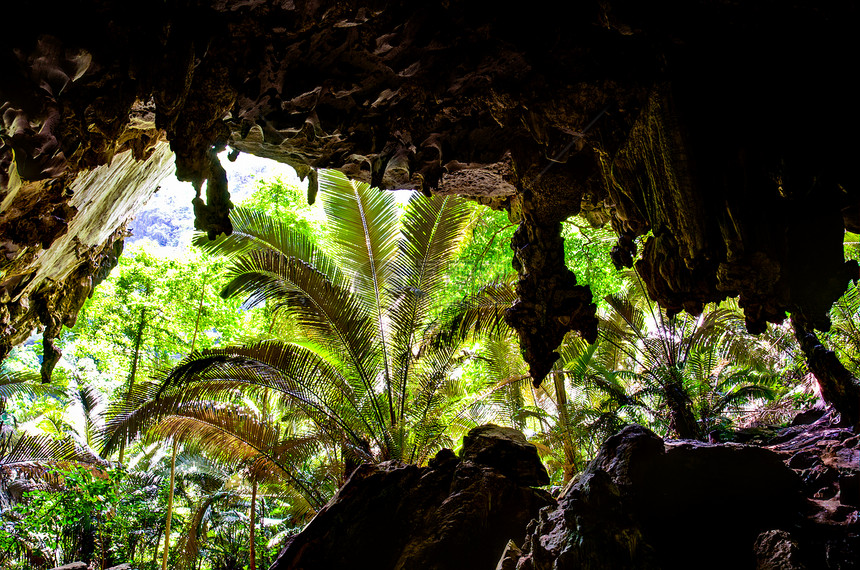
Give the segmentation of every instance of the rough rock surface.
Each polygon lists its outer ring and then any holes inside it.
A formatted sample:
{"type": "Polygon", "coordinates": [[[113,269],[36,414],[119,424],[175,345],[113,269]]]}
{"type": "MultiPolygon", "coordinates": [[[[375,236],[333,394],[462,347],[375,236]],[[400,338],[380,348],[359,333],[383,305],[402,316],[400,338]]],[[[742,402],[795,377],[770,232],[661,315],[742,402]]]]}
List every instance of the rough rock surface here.
{"type": "Polygon", "coordinates": [[[770,529],[791,528],[800,521],[803,505],[800,479],[782,463],[778,455],[768,450],[734,444],[714,445],[691,441],[665,441],[641,426],[629,426],[609,439],[589,466],[564,492],[557,508],[545,509],[531,526],[516,567],[521,570],[595,568],[633,569],[660,568],[754,568],[753,546],[759,534],[770,529]]]}
{"type": "Polygon", "coordinates": [[[812,424],[792,426],[779,431],[764,447],[781,455],[787,466],[800,475],[806,500],[805,517],[800,529],[792,530],[792,537],[798,542],[799,558],[808,568],[847,569],[860,569],[860,437],[856,428],[847,427],[834,420],[839,416],[831,410],[812,424]]]}
{"type": "Polygon", "coordinates": [[[527,524],[542,507],[556,504],[547,492],[526,486],[531,482],[547,480],[546,471],[538,460],[536,450],[522,445],[525,439],[494,427],[489,429],[478,428],[469,434],[474,444],[457,458],[450,450],[441,450],[426,468],[390,461],[378,465],[364,464],[357,469],[337,494],[316,516],[300,534],[292,538],[273,565],[272,570],[323,568],[351,568],[452,570],[464,568],[493,570],[509,539],[522,543],[527,524]],[[497,469],[493,465],[508,465],[510,457],[523,457],[529,468],[518,470],[516,478],[497,469]],[[474,445],[475,439],[483,440],[483,445],[474,445]]]}
{"type": "Polygon", "coordinates": [[[46,342],[43,375],[46,379],[60,355],[52,342],[63,326],[72,327],[83,303],[95,287],[115,265],[122,250],[127,219],[142,207],[161,181],[173,171],[173,158],[167,142],[153,144],[146,159],[138,160],[130,150],[116,153],[109,163],[77,174],[65,182],[50,180],[31,182],[18,181],[7,188],[0,213],[0,234],[6,239],[0,243],[0,273],[0,358],[31,334],[33,324],[43,327],[46,342]],[[47,201],[57,204],[56,208],[44,211],[34,218],[32,208],[47,201]],[[47,228],[57,228],[50,235],[46,234],[47,228]]]}
{"type": "Polygon", "coordinates": [[[464,437],[461,458],[492,467],[518,484],[526,486],[541,486],[550,484],[549,477],[537,454],[535,446],[527,441],[522,433],[516,429],[497,426],[493,424],[487,424],[473,429],[464,437]]]}
{"type": "MultiPolygon", "coordinates": [[[[200,227],[212,233],[229,230],[229,193],[214,152],[224,146],[289,163],[313,180],[315,168],[333,167],[383,187],[461,193],[506,210],[521,225],[512,242],[521,298],[510,314],[535,379],[540,380],[555,358],[554,349],[565,332],[575,329],[591,340],[596,330],[590,291],[563,266],[560,221],[579,212],[595,224],[610,223],[620,237],[612,256],[618,265],[638,267],[652,296],[671,311],[698,311],[708,302],[739,295],[751,331],[799,313],[812,328],[827,329],[827,310],[858,270],[842,258],[843,229],[860,230],[860,188],[855,161],[860,119],[846,54],[856,53],[857,3],[824,0],[738,2],[731,0],[586,0],[566,7],[564,18],[547,5],[502,11],[496,3],[465,0],[430,2],[351,0],[337,3],[257,0],[166,0],[131,11],[119,0],[12,2],[2,8],[8,27],[0,39],[0,200],[20,181],[41,188],[21,214],[30,220],[41,219],[38,231],[24,232],[9,224],[0,227],[0,242],[17,251],[49,246],[75,213],[65,190],[79,174],[108,163],[124,149],[144,160],[157,140],[167,139],[176,157],[176,174],[199,189],[194,204],[200,227]],[[144,111],[155,118],[138,129],[144,111]]],[[[35,322],[7,304],[9,326],[20,332],[35,322]]],[[[46,305],[47,321],[63,320],[60,309],[46,305]]]]}
{"type": "Polygon", "coordinates": [[[772,530],[760,534],[755,543],[754,548],[756,559],[756,570],[805,570],[806,566],[801,562],[797,543],[787,531],[781,530],[772,530]]]}
{"type": "Polygon", "coordinates": [[[764,447],[663,440],[645,428],[631,425],[609,439],[586,470],[563,492],[557,507],[542,510],[538,520],[531,524],[521,554],[509,547],[503,563],[520,570],[562,570],[584,568],[648,569],[667,568],[847,569],[860,567],[860,515],[857,502],[860,491],[860,447],[857,433],[835,424],[833,411],[812,424],[792,426],[778,431],[764,447]]]}

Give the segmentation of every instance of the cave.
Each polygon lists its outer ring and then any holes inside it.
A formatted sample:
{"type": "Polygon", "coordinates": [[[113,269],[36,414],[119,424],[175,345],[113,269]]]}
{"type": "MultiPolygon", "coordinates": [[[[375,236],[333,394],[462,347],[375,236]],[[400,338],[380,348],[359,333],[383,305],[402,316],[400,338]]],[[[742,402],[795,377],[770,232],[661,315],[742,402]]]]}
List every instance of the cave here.
{"type": "Polygon", "coordinates": [[[217,154],[226,148],[287,163],[308,183],[308,200],[314,199],[318,169],[333,169],[384,189],[413,189],[429,194],[459,194],[506,213],[519,226],[511,242],[518,300],[505,317],[516,330],[533,379],[540,382],[557,358],[556,347],[570,330],[593,342],[597,334],[596,308],[587,285],[564,265],[561,221],[578,214],[594,226],[610,225],[619,238],[611,256],[617,268],[636,267],[651,297],[671,312],[700,313],[705,304],[737,297],[751,333],[790,318],[826,399],[852,424],[860,423],[860,387],[815,335],[829,328],[828,309],[860,274],[857,263],[843,259],[843,233],[860,231],[860,183],[855,165],[860,117],[849,72],[857,50],[858,5],[834,1],[663,0],[648,4],[626,0],[590,0],[567,5],[506,8],[492,2],[311,2],[303,0],[176,0],[133,6],[113,0],[10,2],[1,9],[8,25],[0,40],[0,252],[0,358],[38,329],[45,335],[44,380],[60,356],[51,339],[73,323],[85,299],[112,268],[122,251],[126,223],[169,174],[194,184],[196,225],[212,237],[231,232],[229,187],[217,154]]]}
{"type": "Polygon", "coordinates": [[[570,329],[593,341],[597,329],[590,292],[562,263],[559,222],[578,213],[595,225],[610,224],[619,237],[612,258],[618,267],[636,266],[653,298],[670,311],[699,312],[706,303],[737,296],[752,332],[792,315],[805,333],[828,329],[827,310],[859,273],[856,264],[843,261],[843,231],[860,231],[860,192],[853,164],[858,120],[847,64],[856,47],[852,31],[857,8],[840,2],[661,2],[647,8],[628,1],[580,2],[562,18],[550,10],[501,10],[488,3],[339,3],[335,6],[298,2],[168,2],[132,13],[114,1],[75,3],[51,2],[36,9],[19,2],[3,8],[8,22],[32,22],[3,34],[0,88],[4,125],[0,150],[0,213],[2,355],[39,327],[49,341],[74,320],[84,298],[111,266],[122,245],[121,226],[171,169],[169,154],[175,155],[175,176],[194,183],[196,224],[212,236],[229,231],[229,190],[216,152],[226,148],[288,163],[308,182],[312,200],[317,168],[333,168],[382,188],[465,195],[494,208],[504,208],[520,226],[510,245],[519,275],[518,304],[508,313],[535,378],[542,379],[556,358],[555,347],[570,329]]]}

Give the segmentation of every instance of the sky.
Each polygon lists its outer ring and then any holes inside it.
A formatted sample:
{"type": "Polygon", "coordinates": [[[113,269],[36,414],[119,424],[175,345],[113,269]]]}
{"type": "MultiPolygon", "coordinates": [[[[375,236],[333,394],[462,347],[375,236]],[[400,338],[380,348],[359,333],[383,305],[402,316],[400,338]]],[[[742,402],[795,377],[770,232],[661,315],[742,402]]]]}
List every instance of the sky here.
{"type": "MultiPolygon", "coordinates": [[[[196,196],[191,183],[178,181],[174,174],[160,184],[159,189],[129,225],[132,235],[126,240],[126,244],[140,244],[145,240],[152,241],[167,249],[185,250],[191,239],[194,219],[191,201],[196,196]]],[[[229,162],[226,151],[218,155],[227,173],[231,200],[236,205],[256,191],[259,181],[279,177],[288,183],[303,186],[308,182],[300,182],[294,170],[287,165],[246,154],[240,154],[235,162],[229,162]]]]}

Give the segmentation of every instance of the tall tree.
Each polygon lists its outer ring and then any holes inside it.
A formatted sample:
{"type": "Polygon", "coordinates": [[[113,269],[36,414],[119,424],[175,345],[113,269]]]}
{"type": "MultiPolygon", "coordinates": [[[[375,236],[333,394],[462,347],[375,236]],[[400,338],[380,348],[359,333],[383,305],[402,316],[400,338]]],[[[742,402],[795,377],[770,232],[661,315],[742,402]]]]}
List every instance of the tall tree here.
{"type": "Polygon", "coordinates": [[[637,285],[624,295],[607,297],[611,309],[602,325],[601,342],[611,344],[616,370],[626,370],[639,385],[643,401],[648,393],[653,401],[650,406],[658,421],[664,418],[669,432],[686,439],[702,439],[715,414],[721,414],[730,404],[735,406],[759,398],[770,398],[774,393],[768,388],[776,382],[777,376],[762,369],[768,354],[766,343],[746,333],[741,314],[729,305],[708,307],[700,316],[671,315],[651,302],[637,278],[637,285]]]}
{"type": "MultiPolygon", "coordinates": [[[[422,345],[424,331],[430,323],[435,295],[444,284],[445,272],[462,239],[467,210],[457,197],[412,197],[401,211],[393,196],[331,172],[320,174],[320,195],[332,236],[320,247],[300,232],[261,213],[237,208],[233,214],[234,234],[211,242],[198,241],[208,252],[227,254],[234,260],[229,269],[231,279],[222,294],[247,298],[247,304],[270,303],[281,314],[288,340],[274,339],[246,346],[206,350],[188,357],[170,371],[154,392],[142,393],[133,406],[118,411],[112,420],[110,445],[129,439],[197,401],[214,402],[205,410],[216,414],[218,401],[239,405],[236,394],[257,398],[273,393],[283,417],[300,428],[299,440],[294,429],[281,443],[273,441],[271,446],[289,448],[302,438],[316,441],[344,463],[399,458],[425,461],[431,452],[447,444],[443,411],[451,407],[456,385],[447,374],[455,363],[455,347],[449,343],[422,345]]],[[[309,488],[309,500],[319,500],[309,488]]]]}

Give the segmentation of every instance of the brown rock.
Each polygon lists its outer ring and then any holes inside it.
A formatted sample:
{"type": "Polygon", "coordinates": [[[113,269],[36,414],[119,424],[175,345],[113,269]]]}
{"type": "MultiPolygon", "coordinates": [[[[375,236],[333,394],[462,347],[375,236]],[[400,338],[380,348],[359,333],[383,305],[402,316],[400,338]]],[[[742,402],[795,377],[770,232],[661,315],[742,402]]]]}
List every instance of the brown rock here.
{"type": "Polygon", "coordinates": [[[549,484],[550,480],[547,471],[538,456],[536,447],[527,441],[522,433],[515,429],[502,427],[492,424],[488,424],[472,429],[464,438],[460,458],[464,460],[490,466],[521,485],[530,486],[541,486],[549,484]]]}
{"type": "Polygon", "coordinates": [[[752,568],[754,563],[752,545],[757,535],[768,529],[789,527],[800,519],[800,481],[794,473],[784,466],[778,455],[767,450],[734,444],[713,445],[688,441],[664,442],[652,432],[639,426],[629,426],[608,440],[582,475],[567,489],[555,510],[541,513],[539,524],[530,527],[518,568],[522,570],[597,568],[752,568]]]}
{"type": "MultiPolygon", "coordinates": [[[[291,539],[274,564],[272,570],[331,568],[349,568],[453,570],[462,568],[493,570],[509,541],[522,542],[528,522],[543,508],[556,503],[545,491],[533,489],[493,467],[466,456],[458,460],[449,450],[442,450],[427,468],[390,461],[377,465],[366,464],[359,467],[335,496],[316,516],[301,533],[291,539]]],[[[485,440],[485,446],[496,451],[487,457],[514,457],[523,451],[503,448],[520,448],[524,442],[509,432],[487,429],[481,431],[481,439],[490,440],[495,432],[501,439],[495,444],[485,440]]]]}
{"type": "Polygon", "coordinates": [[[756,559],[756,570],[805,570],[806,566],[800,561],[797,542],[793,540],[789,532],[782,530],[771,530],[761,534],[757,537],[754,547],[756,559]]]}

